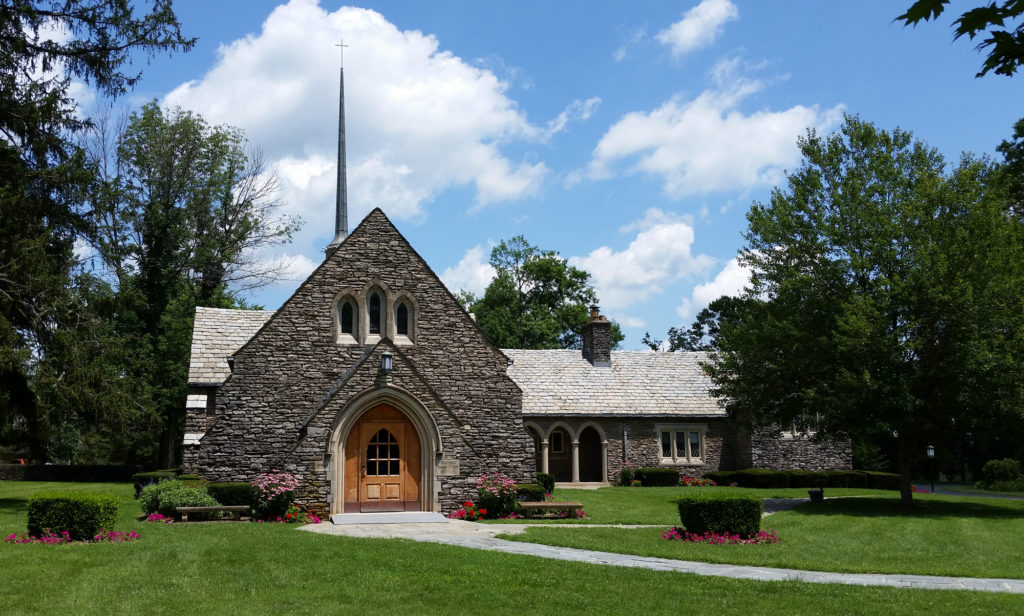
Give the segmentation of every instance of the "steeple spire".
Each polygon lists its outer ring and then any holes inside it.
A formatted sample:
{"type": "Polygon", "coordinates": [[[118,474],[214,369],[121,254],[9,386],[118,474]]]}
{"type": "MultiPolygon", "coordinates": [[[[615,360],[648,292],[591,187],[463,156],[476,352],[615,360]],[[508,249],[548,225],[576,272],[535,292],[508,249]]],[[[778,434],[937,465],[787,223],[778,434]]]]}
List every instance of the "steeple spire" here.
{"type": "Polygon", "coordinates": [[[344,79],[343,56],[343,51],[346,46],[343,41],[335,45],[341,48],[342,60],[340,70],[339,118],[338,139],[337,183],[336,194],[336,215],[335,236],[325,250],[328,257],[332,254],[347,236],[347,181],[345,135],[344,79]]]}

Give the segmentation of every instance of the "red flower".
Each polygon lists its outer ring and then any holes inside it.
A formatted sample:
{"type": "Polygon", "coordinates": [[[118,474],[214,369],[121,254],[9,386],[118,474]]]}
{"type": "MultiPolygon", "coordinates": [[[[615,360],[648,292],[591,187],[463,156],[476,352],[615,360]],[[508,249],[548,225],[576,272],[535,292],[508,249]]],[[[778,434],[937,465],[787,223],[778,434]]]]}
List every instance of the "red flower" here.
{"type": "Polygon", "coordinates": [[[487,513],[486,509],[480,509],[479,512],[480,515],[486,515],[487,513]]]}

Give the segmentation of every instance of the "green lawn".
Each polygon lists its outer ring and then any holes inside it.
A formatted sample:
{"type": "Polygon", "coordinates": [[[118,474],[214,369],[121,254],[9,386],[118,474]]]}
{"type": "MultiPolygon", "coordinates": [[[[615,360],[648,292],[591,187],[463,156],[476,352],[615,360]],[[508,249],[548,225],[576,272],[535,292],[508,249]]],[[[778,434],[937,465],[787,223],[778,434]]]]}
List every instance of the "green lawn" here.
{"type": "Polygon", "coordinates": [[[649,489],[612,488],[612,493],[577,491],[565,495],[584,502],[587,511],[607,522],[636,523],[639,519],[618,509],[623,490],[637,492],[634,502],[653,512],[648,523],[665,524],[663,529],[548,528],[528,529],[526,534],[505,537],[513,540],[678,559],[829,571],[900,573],[984,577],[1024,577],[1020,559],[1024,549],[1024,501],[931,495],[916,495],[917,505],[908,509],[899,504],[894,493],[878,492],[866,497],[829,500],[820,505],[807,504],[764,518],[762,528],[775,528],[780,538],[780,544],[719,546],[662,540],[660,532],[680,522],[674,509],[662,504],[680,489],[661,489],[667,492],[646,494],[649,489]]]}
{"type": "MultiPolygon", "coordinates": [[[[663,487],[636,488],[626,487],[608,487],[595,490],[561,489],[556,487],[553,497],[555,501],[582,502],[587,517],[583,519],[549,520],[544,523],[601,524],[662,524],[670,526],[680,523],[676,501],[683,493],[723,491],[755,494],[761,498],[788,497],[808,498],[807,488],[761,489],[718,487],[697,488],[663,487]]],[[[896,493],[875,490],[844,488],[830,488],[825,491],[827,497],[838,496],[868,496],[892,495],[896,493]]],[[[488,523],[522,523],[516,520],[501,520],[488,523]]]]}
{"type": "MultiPolygon", "coordinates": [[[[764,583],[574,563],[397,540],[352,539],[301,532],[294,526],[246,523],[150,524],[134,520],[138,513],[127,485],[58,486],[113,491],[123,499],[121,530],[137,529],[142,537],[133,543],[57,546],[0,544],[0,558],[5,590],[0,597],[1,614],[281,614],[292,613],[519,614],[543,611],[553,613],[678,613],[683,605],[692,614],[887,614],[978,614],[1011,613],[1024,611],[1024,597],[981,592],[935,591],[806,584],[793,582],[764,583]]],[[[0,482],[0,533],[24,532],[27,495],[52,484],[0,482]]]]}

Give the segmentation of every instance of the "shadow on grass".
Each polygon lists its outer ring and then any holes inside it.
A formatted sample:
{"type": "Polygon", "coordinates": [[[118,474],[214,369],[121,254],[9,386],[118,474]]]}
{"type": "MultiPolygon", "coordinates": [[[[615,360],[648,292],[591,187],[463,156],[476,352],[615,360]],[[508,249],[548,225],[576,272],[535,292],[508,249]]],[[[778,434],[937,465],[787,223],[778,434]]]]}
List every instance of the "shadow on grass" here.
{"type": "Polygon", "coordinates": [[[1024,505],[1006,501],[994,502],[959,501],[919,499],[908,505],[901,503],[897,498],[858,497],[829,499],[822,503],[809,503],[801,505],[791,510],[794,514],[811,516],[836,515],[864,517],[948,518],[1013,519],[1024,518],[1024,505]]]}
{"type": "Polygon", "coordinates": [[[0,516],[9,515],[16,515],[27,510],[28,498],[0,498],[0,516]]]}

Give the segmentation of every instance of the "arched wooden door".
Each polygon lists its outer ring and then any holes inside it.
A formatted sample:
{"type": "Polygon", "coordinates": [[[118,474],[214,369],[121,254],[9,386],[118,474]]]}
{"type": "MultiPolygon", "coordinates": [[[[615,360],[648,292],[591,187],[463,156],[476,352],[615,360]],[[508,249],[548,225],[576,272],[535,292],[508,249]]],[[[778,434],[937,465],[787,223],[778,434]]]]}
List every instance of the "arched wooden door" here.
{"type": "Polygon", "coordinates": [[[365,413],[352,428],[346,441],[345,456],[345,512],[420,511],[421,452],[419,436],[414,426],[402,412],[388,405],[380,405],[365,413]]]}

